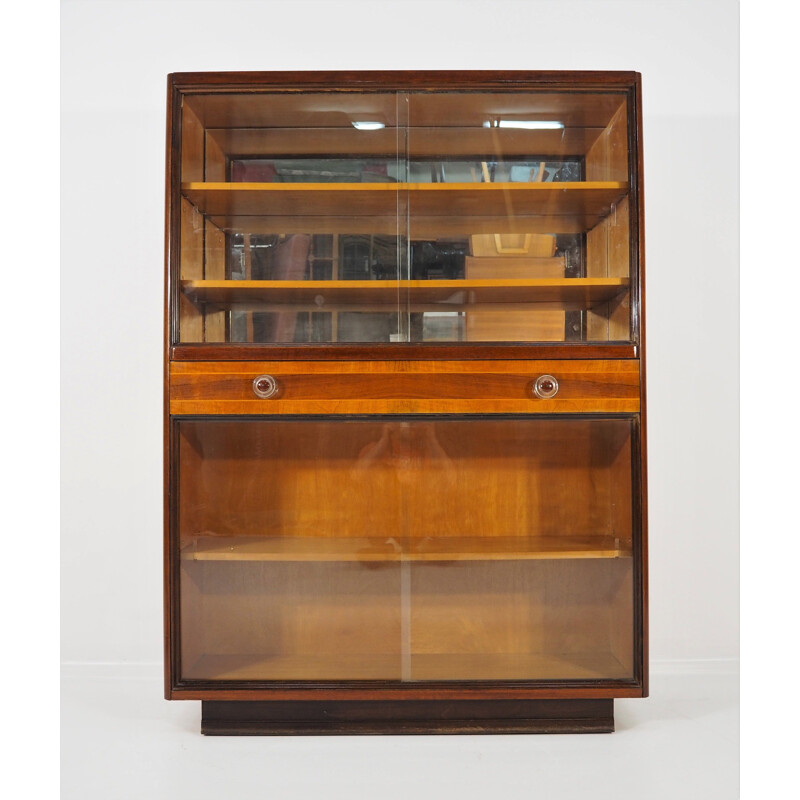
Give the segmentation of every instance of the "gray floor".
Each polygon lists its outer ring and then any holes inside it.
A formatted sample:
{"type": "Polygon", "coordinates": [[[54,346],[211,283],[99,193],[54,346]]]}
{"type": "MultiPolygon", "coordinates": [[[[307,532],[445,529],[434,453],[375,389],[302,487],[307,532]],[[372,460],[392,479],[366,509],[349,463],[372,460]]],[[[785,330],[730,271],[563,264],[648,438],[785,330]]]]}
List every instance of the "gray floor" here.
{"type": "Polygon", "coordinates": [[[167,702],[161,699],[161,684],[153,667],[135,669],[66,667],[62,684],[62,796],[65,800],[97,798],[195,800],[261,798],[351,798],[469,800],[521,798],[616,800],[732,800],[738,797],[738,676],[727,669],[697,673],[674,669],[654,671],[650,699],[616,701],[617,732],[611,735],[362,737],[204,737],[199,734],[200,704],[196,702],[167,702]]]}

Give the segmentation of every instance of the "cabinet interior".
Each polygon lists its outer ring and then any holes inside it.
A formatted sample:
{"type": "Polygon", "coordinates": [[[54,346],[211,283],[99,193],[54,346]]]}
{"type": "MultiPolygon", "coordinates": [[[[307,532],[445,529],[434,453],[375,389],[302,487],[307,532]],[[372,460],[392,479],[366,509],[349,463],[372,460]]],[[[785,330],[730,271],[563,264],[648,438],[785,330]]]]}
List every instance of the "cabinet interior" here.
{"type": "Polygon", "coordinates": [[[180,267],[175,289],[179,323],[176,343],[260,343],[264,344],[442,342],[629,342],[635,338],[631,325],[631,242],[628,198],[630,189],[627,96],[621,92],[339,92],[191,94],[184,96],[180,117],[180,267]]]}
{"type": "Polygon", "coordinates": [[[214,680],[349,680],[390,679],[407,681],[624,678],[632,673],[632,418],[416,418],[348,419],[180,420],[178,449],[182,667],[184,678],[214,680]]]}

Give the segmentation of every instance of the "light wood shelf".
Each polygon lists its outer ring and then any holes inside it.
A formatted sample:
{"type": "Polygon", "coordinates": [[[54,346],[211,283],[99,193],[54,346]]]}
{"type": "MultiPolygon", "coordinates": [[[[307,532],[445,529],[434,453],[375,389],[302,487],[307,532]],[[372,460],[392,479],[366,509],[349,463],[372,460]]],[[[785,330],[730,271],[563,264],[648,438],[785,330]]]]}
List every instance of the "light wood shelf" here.
{"type": "Polygon", "coordinates": [[[302,537],[250,536],[228,537],[207,535],[197,537],[181,549],[181,559],[196,561],[352,562],[500,561],[521,560],[610,558],[631,557],[630,543],[608,536],[502,537],[450,537],[401,539],[374,537],[302,537]]]}
{"type": "Polygon", "coordinates": [[[263,656],[256,654],[204,655],[186,669],[184,677],[188,679],[225,680],[393,680],[416,681],[489,680],[562,680],[621,679],[629,676],[629,670],[610,652],[547,654],[529,653],[413,653],[405,658],[399,654],[342,653],[263,656]]]}
{"type": "Polygon", "coordinates": [[[496,279],[453,280],[301,281],[189,280],[181,282],[182,291],[192,302],[231,308],[267,311],[285,311],[290,306],[292,311],[395,311],[408,305],[415,311],[448,311],[509,310],[529,307],[531,303],[543,308],[570,310],[589,309],[606,302],[628,290],[628,278],[610,278],[496,279]]]}
{"type": "Polygon", "coordinates": [[[225,230],[248,230],[252,233],[265,232],[271,228],[273,232],[349,232],[398,233],[398,212],[408,212],[410,219],[408,234],[413,237],[429,235],[432,230],[457,228],[463,233],[508,232],[502,221],[513,221],[512,228],[524,231],[558,233],[588,231],[609,214],[613,206],[628,193],[628,183],[612,181],[550,183],[451,183],[426,184],[412,183],[309,183],[305,184],[190,182],[182,184],[182,194],[217,226],[225,230]],[[260,218],[257,227],[241,217],[260,218]]]}

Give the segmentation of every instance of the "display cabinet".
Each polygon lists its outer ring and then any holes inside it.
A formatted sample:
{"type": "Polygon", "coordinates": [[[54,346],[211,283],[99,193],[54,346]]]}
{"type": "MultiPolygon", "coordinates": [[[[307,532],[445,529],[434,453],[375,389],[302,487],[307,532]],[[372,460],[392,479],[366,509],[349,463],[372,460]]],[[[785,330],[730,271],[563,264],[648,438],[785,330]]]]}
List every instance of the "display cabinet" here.
{"type": "Polygon", "coordinates": [[[168,80],[165,395],[165,663],[167,699],[201,700],[204,734],[613,731],[613,700],[647,695],[645,435],[643,347],[643,260],[640,77],[633,72],[333,72],[172,74],[168,80]]]}

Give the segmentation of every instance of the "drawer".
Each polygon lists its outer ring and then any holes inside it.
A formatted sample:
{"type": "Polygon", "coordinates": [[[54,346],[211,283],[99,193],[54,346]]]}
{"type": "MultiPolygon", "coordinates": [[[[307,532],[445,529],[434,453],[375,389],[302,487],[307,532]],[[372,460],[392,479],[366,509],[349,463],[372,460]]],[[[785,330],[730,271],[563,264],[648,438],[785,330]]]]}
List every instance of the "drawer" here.
{"type": "Polygon", "coordinates": [[[634,360],[545,360],[539,361],[430,361],[330,362],[172,362],[170,372],[170,413],[178,415],[193,414],[395,414],[438,413],[630,413],[639,411],[639,363],[634,360]]]}

